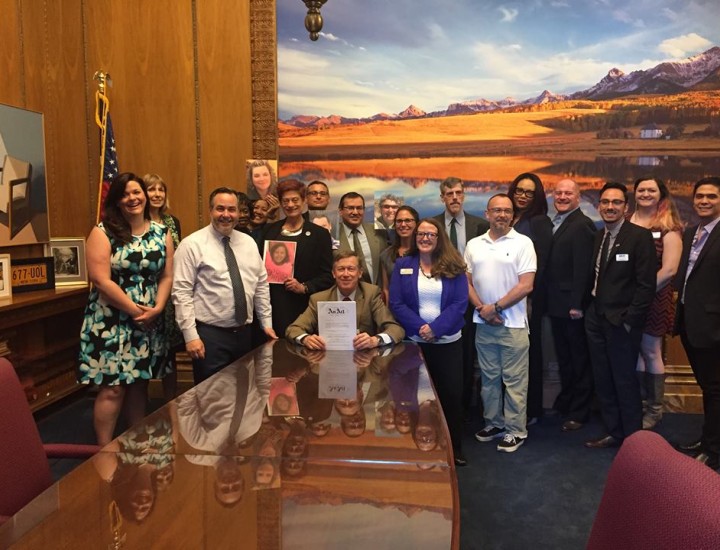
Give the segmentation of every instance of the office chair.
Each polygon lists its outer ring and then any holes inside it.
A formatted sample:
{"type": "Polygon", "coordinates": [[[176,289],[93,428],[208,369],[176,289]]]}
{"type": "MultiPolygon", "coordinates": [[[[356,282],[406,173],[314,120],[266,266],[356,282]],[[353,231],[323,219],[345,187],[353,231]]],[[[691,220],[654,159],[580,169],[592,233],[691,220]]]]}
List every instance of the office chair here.
{"type": "Polygon", "coordinates": [[[12,516],[53,483],[48,458],[89,458],[101,448],[96,445],[50,444],[43,445],[34,419],[25,395],[13,366],[6,358],[0,358],[0,460],[0,525],[12,516]]]}
{"type": "Polygon", "coordinates": [[[720,547],[720,475],[706,466],[672,448],[663,437],[651,431],[638,431],[626,439],[611,465],[604,491],[593,525],[588,544],[587,550],[630,550],[671,549],[716,550],[720,547]]]}

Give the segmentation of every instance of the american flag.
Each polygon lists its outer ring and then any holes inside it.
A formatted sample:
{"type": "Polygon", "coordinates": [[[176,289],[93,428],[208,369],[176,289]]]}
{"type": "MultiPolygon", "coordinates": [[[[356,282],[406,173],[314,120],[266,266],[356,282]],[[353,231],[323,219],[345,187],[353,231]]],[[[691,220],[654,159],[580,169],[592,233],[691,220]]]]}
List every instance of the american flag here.
{"type": "Polygon", "coordinates": [[[103,212],[103,206],[110,184],[113,179],[119,172],[115,141],[109,109],[109,102],[106,96],[102,94],[98,94],[97,99],[97,105],[98,123],[100,127],[101,149],[101,161],[102,165],[100,186],[98,198],[97,221],[101,220],[103,212]]]}

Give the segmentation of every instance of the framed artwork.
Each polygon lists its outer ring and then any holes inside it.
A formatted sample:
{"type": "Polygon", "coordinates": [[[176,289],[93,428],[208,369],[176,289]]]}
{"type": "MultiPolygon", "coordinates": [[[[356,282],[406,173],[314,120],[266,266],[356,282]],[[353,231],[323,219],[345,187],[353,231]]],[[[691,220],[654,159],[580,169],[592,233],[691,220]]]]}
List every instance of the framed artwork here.
{"type": "Polygon", "coordinates": [[[54,289],[55,283],[53,264],[52,258],[43,257],[41,258],[30,258],[11,260],[11,281],[14,292],[27,292],[39,290],[54,289]]]}
{"type": "Polygon", "coordinates": [[[12,295],[11,274],[11,260],[9,254],[0,254],[0,300],[5,300],[10,299],[12,295]]]}
{"type": "Polygon", "coordinates": [[[79,286],[88,284],[88,277],[85,256],[85,239],[81,237],[79,238],[53,238],[45,247],[45,257],[52,257],[54,276],[55,274],[55,286],[79,286]]]}

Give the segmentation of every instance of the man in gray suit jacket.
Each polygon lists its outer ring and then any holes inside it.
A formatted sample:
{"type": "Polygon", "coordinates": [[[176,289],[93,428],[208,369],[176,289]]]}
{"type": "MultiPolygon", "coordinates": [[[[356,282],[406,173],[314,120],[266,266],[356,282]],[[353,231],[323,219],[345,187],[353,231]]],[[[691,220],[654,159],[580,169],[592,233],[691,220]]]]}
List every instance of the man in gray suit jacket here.
{"type": "MultiPolygon", "coordinates": [[[[489,223],[485,219],[468,213],[463,210],[464,197],[464,185],[462,179],[455,177],[448,177],[440,183],[440,197],[445,206],[445,211],[434,218],[443,225],[452,243],[462,256],[466,245],[471,239],[488,231],[489,223]]],[[[472,318],[474,309],[469,303],[465,316],[465,326],[462,331],[463,347],[463,408],[466,418],[471,404],[474,378],[474,364],[476,355],[475,342],[475,325],[472,318]]]]}
{"type": "Polygon", "coordinates": [[[363,196],[355,192],[349,192],[342,196],[339,203],[339,210],[342,221],[339,230],[339,250],[352,250],[357,253],[363,273],[362,280],[369,283],[377,283],[380,264],[379,254],[390,244],[386,230],[375,230],[373,223],[363,223],[365,208],[365,202],[363,196]],[[356,250],[355,242],[359,244],[361,250],[356,250]]]}

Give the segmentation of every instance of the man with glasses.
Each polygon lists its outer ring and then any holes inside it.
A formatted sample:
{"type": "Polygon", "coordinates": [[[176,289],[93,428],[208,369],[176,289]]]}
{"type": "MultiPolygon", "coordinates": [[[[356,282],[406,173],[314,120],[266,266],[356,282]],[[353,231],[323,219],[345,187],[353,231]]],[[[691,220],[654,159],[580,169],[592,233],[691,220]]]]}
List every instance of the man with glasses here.
{"type": "MultiPolygon", "coordinates": [[[[454,177],[448,177],[440,183],[440,197],[445,207],[445,211],[434,218],[443,225],[452,244],[462,256],[465,250],[466,243],[471,239],[484,233],[489,229],[489,223],[485,219],[468,213],[463,210],[464,197],[464,184],[461,178],[454,177]]],[[[475,324],[473,320],[473,305],[469,304],[465,316],[465,325],[462,332],[463,350],[463,411],[465,418],[469,421],[469,411],[472,399],[474,380],[474,368],[476,356],[475,343],[475,324]]]]}
{"type": "Polygon", "coordinates": [[[330,200],[329,190],[327,184],[319,180],[315,180],[307,185],[306,196],[308,210],[315,210],[322,211],[327,210],[330,200]]]}
{"type": "Polygon", "coordinates": [[[595,235],[593,254],[592,298],[585,317],[585,327],[596,389],[606,433],[600,437],[586,441],[585,446],[589,448],[606,448],[620,445],[625,438],[642,428],[642,404],[639,383],[635,372],[646,315],[655,295],[657,266],[654,242],[649,230],[626,221],[628,190],[622,183],[608,182],[601,189],[598,209],[605,227],[595,235]]]}
{"type": "Polygon", "coordinates": [[[395,223],[395,217],[399,208],[403,203],[403,199],[392,194],[385,194],[378,200],[379,214],[375,220],[375,228],[378,229],[393,230],[395,223]]]}
{"type": "Polygon", "coordinates": [[[362,280],[369,283],[377,283],[380,262],[379,257],[381,252],[389,245],[388,234],[383,230],[375,230],[373,223],[364,223],[365,203],[363,196],[355,192],[348,192],[341,197],[339,205],[339,211],[342,221],[339,232],[340,250],[352,250],[357,253],[362,273],[362,280]]]}
{"type": "Polygon", "coordinates": [[[287,339],[313,350],[325,350],[326,343],[318,333],[318,302],[351,300],[356,302],[357,333],[353,341],[354,350],[370,349],[401,341],[405,334],[404,330],[395,320],[392,314],[383,301],[380,287],[360,281],[361,269],[357,254],[351,250],[336,252],[332,273],[336,284],[331,288],[312,295],[307,309],[287,328],[285,335],[287,339]]]}
{"type": "Polygon", "coordinates": [[[481,394],[485,427],[475,434],[479,442],[489,442],[502,437],[497,446],[497,451],[509,453],[516,451],[527,439],[527,394],[529,371],[529,345],[526,297],[532,291],[537,264],[536,253],[531,239],[517,232],[511,227],[514,211],[513,203],[507,194],[497,194],[490,198],[486,213],[490,226],[488,232],[471,240],[467,245],[464,256],[468,271],[469,299],[475,310],[476,335],[475,340],[482,381],[481,394]]]}

